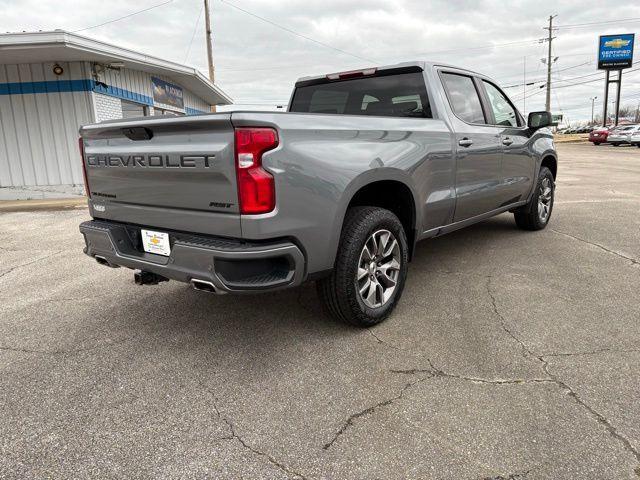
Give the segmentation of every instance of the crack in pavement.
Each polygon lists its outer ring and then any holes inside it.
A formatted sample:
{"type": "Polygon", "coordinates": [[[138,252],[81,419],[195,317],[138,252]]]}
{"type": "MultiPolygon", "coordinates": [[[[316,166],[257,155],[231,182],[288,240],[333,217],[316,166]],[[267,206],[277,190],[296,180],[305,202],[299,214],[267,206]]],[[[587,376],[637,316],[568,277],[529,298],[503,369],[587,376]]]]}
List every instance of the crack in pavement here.
{"type": "Polygon", "coordinates": [[[63,250],[59,250],[61,251],[56,251],[43,257],[38,258],[29,262],[18,265],[11,268],[1,273],[0,274],[0,278],[1,278],[10,273],[16,270],[50,258],[63,252],[63,250]]]}
{"type": "Polygon", "coordinates": [[[393,397],[366,408],[349,416],[342,426],[334,435],[331,440],[326,443],[323,447],[323,450],[327,450],[350,428],[354,425],[354,420],[371,414],[380,408],[391,405],[396,401],[402,399],[406,391],[418,384],[434,376],[431,372],[425,372],[430,374],[415,381],[406,384],[397,395],[393,397]]]}
{"type": "Polygon", "coordinates": [[[218,398],[208,385],[198,379],[197,381],[200,385],[213,399],[213,407],[217,417],[220,420],[226,424],[229,430],[229,435],[220,438],[219,440],[236,440],[246,449],[253,453],[266,459],[277,468],[288,475],[305,480],[307,477],[280,462],[268,453],[258,450],[250,445],[237,433],[234,425],[227,417],[223,415],[218,406],[218,398]]]}
{"type": "Polygon", "coordinates": [[[491,276],[488,276],[486,286],[493,305],[494,312],[501,321],[503,329],[515,340],[520,344],[524,355],[526,358],[525,352],[538,360],[542,364],[542,368],[548,379],[567,392],[570,397],[579,405],[583,408],[599,423],[605,427],[609,434],[621,442],[625,450],[632,454],[638,463],[640,463],[640,453],[636,450],[628,439],[623,435],[610,423],[606,417],[597,411],[583,400],[569,385],[561,380],[556,376],[550,373],[549,368],[549,364],[544,355],[539,355],[535,353],[516,335],[506,326],[506,320],[497,307],[496,299],[490,288],[491,276]]]}
{"type": "Polygon", "coordinates": [[[565,236],[584,243],[590,245],[594,246],[606,252],[624,259],[631,262],[632,265],[640,265],[640,261],[634,258],[625,255],[619,252],[610,249],[600,244],[593,242],[587,240],[580,237],[553,229],[549,229],[554,233],[565,236]]]}
{"type": "Polygon", "coordinates": [[[491,285],[492,275],[487,275],[486,289],[488,294],[491,300],[493,311],[500,321],[503,330],[520,345],[522,352],[523,357],[527,358],[527,355],[538,358],[530,348],[507,326],[507,322],[504,316],[500,312],[497,306],[496,298],[491,289],[491,285]]]}
{"type": "Polygon", "coordinates": [[[391,373],[413,375],[421,373],[430,373],[434,377],[450,378],[479,383],[497,385],[528,384],[529,383],[555,383],[551,378],[540,379],[536,378],[532,379],[489,379],[477,377],[472,377],[449,373],[435,366],[431,360],[427,358],[430,368],[428,369],[403,369],[399,370],[395,369],[390,370],[391,373]]]}
{"type": "Polygon", "coordinates": [[[523,479],[527,477],[531,470],[527,470],[527,471],[520,473],[514,473],[506,475],[500,475],[488,477],[486,477],[482,480],[514,480],[523,479]]]}
{"type": "Polygon", "coordinates": [[[366,328],[366,329],[368,332],[378,343],[387,345],[392,348],[397,348],[396,346],[388,343],[381,339],[377,334],[373,332],[371,328],[366,328]]]}
{"type": "MultiPolygon", "coordinates": [[[[378,408],[392,403],[402,397],[405,391],[417,383],[436,376],[453,378],[480,383],[495,384],[544,383],[552,383],[566,391],[569,396],[593,418],[606,429],[611,436],[619,441],[625,450],[634,456],[637,462],[640,463],[640,454],[627,438],[619,432],[609,421],[606,417],[597,411],[582,399],[571,387],[549,371],[549,364],[545,357],[558,356],[584,355],[602,353],[607,350],[603,349],[586,352],[566,353],[542,355],[536,353],[517,335],[507,326],[507,320],[497,307],[497,300],[491,288],[492,275],[487,275],[486,290],[490,298],[493,311],[495,315],[500,321],[502,329],[515,341],[520,345],[523,358],[532,357],[541,363],[542,369],[548,378],[523,380],[519,379],[495,380],[472,377],[448,373],[435,367],[428,357],[430,369],[391,370],[392,373],[403,374],[428,374],[429,376],[423,378],[412,384],[407,384],[400,394],[392,399],[386,400],[353,415],[349,417],[343,426],[336,434],[333,439],[322,447],[326,450],[353,424],[353,420],[371,413],[378,408]]],[[[380,343],[395,348],[400,348],[386,342],[369,330],[370,334],[380,343]]],[[[635,470],[640,477],[640,465],[635,470]]]]}
{"type": "Polygon", "coordinates": [[[135,336],[126,337],[122,339],[110,342],[99,343],[99,344],[88,347],[73,349],[47,350],[40,350],[6,346],[0,346],[0,351],[9,351],[25,353],[31,353],[45,355],[61,355],[81,353],[121,344],[134,339],[139,335],[133,335],[135,336]]]}
{"type": "Polygon", "coordinates": [[[540,355],[543,357],[563,357],[580,356],[595,355],[603,353],[640,353],[640,349],[622,349],[607,347],[602,348],[590,351],[570,352],[563,352],[551,353],[540,355]]]}
{"type": "MultiPolygon", "coordinates": [[[[627,438],[619,432],[617,430],[609,421],[606,417],[597,411],[583,400],[570,386],[549,372],[549,365],[542,355],[538,357],[543,363],[543,370],[549,377],[556,384],[567,391],[568,395],[573,398],[576,402],[590,413],[597,421],[599,423],[604,426],[611,435],[622,443],[625,449],[633,455],[638,463],[640,463],[640,454],[627,438]]],[[[637,472],[640,467],[636,467],[635,471],[637,472]]]]}

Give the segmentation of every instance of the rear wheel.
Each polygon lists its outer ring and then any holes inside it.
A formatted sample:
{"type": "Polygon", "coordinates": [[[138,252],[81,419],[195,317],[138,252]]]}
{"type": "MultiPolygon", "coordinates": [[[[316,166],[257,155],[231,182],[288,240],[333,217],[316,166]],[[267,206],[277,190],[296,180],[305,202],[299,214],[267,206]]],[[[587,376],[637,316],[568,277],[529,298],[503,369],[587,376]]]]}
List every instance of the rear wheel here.
{"type": "Polygon", "coordinates": [[[602,143],[599,142],[593,142],[595,146],[598,146],[602,143]]]}
{"type": "Polygon", "coordinates": [[[375,207],[355,207],[347,211],[334,268],[330,276],[317,282],[317,289],[321,299],[331,314],[337,319],[356,326],[365,327],[374,325],[382,321],[390,314],[401,297],[407,272],[408,254],[406,234],[400,220],[390,211],[375,207]]]}
{"type": "Polygon", "coordinates": [[[514,211],[515,223],[522,229],[534,231],[544,229],[548,223],[552,213],[555,191],[555,186],[552,172],[546,167],[541,167],[534,193],[528,204],[514,211]]]}

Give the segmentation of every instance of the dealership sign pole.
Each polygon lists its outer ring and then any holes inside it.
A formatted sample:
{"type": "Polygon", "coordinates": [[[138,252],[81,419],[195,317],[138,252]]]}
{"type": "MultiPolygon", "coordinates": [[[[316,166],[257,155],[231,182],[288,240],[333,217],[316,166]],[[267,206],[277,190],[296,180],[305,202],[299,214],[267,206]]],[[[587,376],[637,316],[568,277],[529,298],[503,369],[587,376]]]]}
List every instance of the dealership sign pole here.
{"type": "Polygon", "coordinates": [[[603,112],[603,126],[607,125],[607,110],[609,86],[612,82],[617,84],[615,115],[615,125],[618,125],[621,91],[622,70],[632,66],[635,34],[622,34],[620,35],[603,35],[599,37],[598,60],[598,69],[605,70],[605,86],[603,112]],[[618,70],[617,80],[610,80],[610,70],[618,70]]]}

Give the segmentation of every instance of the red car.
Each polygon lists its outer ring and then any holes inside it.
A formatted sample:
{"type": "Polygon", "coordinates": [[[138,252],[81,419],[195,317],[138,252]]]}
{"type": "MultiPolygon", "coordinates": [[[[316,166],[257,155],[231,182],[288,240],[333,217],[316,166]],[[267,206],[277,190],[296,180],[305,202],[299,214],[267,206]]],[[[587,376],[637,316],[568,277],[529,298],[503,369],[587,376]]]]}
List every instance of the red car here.
{"type": "Polygon", "coordinates": [[[596,146],[606,142],[611,129],[607,127],[599,127],[590,132],[589,137],[589,141],[594,143],[596,146]]]}

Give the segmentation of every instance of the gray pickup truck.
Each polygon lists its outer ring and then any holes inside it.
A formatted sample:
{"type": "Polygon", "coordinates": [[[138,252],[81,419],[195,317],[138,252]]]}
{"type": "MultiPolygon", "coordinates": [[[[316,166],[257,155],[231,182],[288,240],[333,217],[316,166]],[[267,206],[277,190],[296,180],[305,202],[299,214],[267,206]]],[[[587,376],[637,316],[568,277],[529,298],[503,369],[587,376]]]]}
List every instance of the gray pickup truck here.
{"type": "Polygon", "coordinates": [[[513,104],[492,79],[474,72],[442,64],[415,62],[301,79],[297,82],[287,112],[240,112],[110,121],[82,127],[80,140],[91,220],[80,225],[86,244],[85,253],[105,266],[134,268],[136,284],[153,284],[170,279],[190,283],[195,289],[215,293],[252,293],[296,286],[315,279],[319,295],[333,316],[357,326],[371,326],[386,318],[400,299],[410,261],[418,241],[447,233],[507,211],[513,212],[517,226],[529,231],[545,228],[553,210],[557,157],[550,129],[551,119],[549,112],[533,112],[526,122],[513,104]]]}

